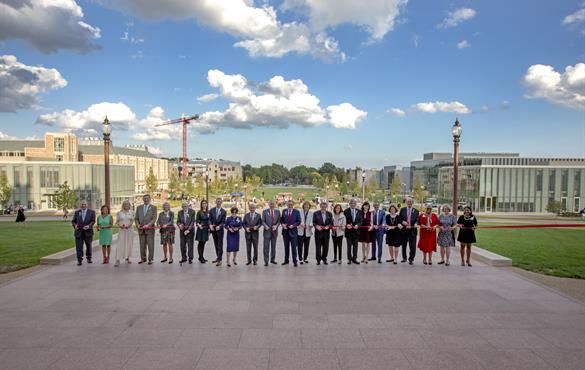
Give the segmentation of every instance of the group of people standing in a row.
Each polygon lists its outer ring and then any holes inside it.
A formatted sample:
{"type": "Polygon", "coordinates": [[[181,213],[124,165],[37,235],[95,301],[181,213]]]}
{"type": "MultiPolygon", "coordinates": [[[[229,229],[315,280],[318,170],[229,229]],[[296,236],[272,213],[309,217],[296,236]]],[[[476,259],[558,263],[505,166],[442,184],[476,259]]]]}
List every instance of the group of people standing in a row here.
{"type": "Polygon", "coordinates": [[[340,204],[333,205],[332,212],[328,211],[328,202],[319,203],[319,210],[311,211],[309,202],[304,202],[301,210],[294,208],[294,202],[289,200],[284,210],[275,209],[275,202],[271,200],[261,214],[256,211],[256,204],[250,203],[248,211],[241,216],[237,207],[233,207],[227,212],[222,206],[222,199],[217,197],[215,207],[210,209],[206,201],[201,201],[199,210],[195,212],[188,203],[184,203],[176,218],[168,203],[164,203],[162,212],[158,213],[149,196],[145,194],[142,204],[133,212],[129,201],[125,201],[117,215],[115,223],[108,207],[103,206],[97,219],[93,210],[89,209],[86,202],[82,200],[80,209],[75,212],[72,222],[75,231],[78,265],[82,265],[84,244],[86,248],[86,262],[92,263],[91,245],[94,223],[99,233],[99,239],[103,254],[103,263],[109,263],[112,243],[112,229],[115,224],[119,229],[118,241],[115,253],[115,267],[123,260],[130,264],[135,225],[138,232],[140,248],[140,263],[153,264],[155,234],[158,229],[164,256],[160,263],[173,263],[173,249],[178,231],[181,257],[180,263],[194,263],[194,243],[197,242],[198,262],[203,263],[209,262],[204,258],[205,244],[212,237],[217,258],[211,263],[221,267],[223,259],[225,233],[227,266],[237,265],[241,230],[243,229],[247,256],[247,265],[257,265],[260,232],[263,236],[263,265],[276,264],[276,245],[280,227],[284,243],[284,266],[292,262],[294,266],[308,263],[310,240],[315,238],[315,256],[317,264],[342,263],[342,248],[344,236],[346,240],[346,256],[348,264],[357,264],[375,261],[382,263],[384,235],[390,258],[385,261],[397,265],[401,248],[401,263],[414,264],[417,245],[423,254],[423,264],[432,265],[432,257],[439,244],[441,260],[438,264],[450,265],[451,247],[455,247],[455,240],[460,241],[461,265],[471,267],[470,258],[471,246],[475,241],[475,231],[477,220],[468,206],[464,210],[464,214],[457,219],[448,205],[444,205],[440,215],[433,213],[431,206],[426,206],[423,214],[413,207],[413,199],[407,199],[406,206],[400,209],[391,204],[388,212],[381,210],[378,203],[373,202],[373,210],[367,201],[358,209],[355,199],[350,200],[348,209],[343,210],[340,204]],[[331,239],[333,246],[333,259],[329,261],[329,243],[331,239]],[[362,259],[358,262],[358,248],[361,243],[362,259]],[[420,228],[420,235],[417,243],[417,235],[420,228]]]}

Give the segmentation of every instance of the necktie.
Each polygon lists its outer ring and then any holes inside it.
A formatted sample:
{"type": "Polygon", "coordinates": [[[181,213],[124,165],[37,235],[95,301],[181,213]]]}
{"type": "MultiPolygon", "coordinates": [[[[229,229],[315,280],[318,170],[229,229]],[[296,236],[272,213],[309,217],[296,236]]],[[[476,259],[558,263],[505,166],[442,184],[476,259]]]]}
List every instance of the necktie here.
{"type": "Polygon", "coordinates": [[[355,209],[352,208],[351,210],[352,216],[352,222],[355,222],[355,209]]]}
{"type": "Polygon", "coordinates": [[[85,220],[86,211],[84,210],[82,210],[82,221],[86,221],[85,220]]]}
{"type": "Polygon", "coordinates": [[[409,224],[410,226],[411,222],[411,208],[407,208],[407,224],[409,224]]]}
{"type": "Polygon", "coordinates": [[[290,222],[292,219],[292,211],[288,210],[287,213],[287,224],[290,224],[290,222]]]}
{"type": "Polygon", "coordinates": [[[274,224],[274,210],[271,210],[271,225],[269,226],[273,226],[274,224]]]}
{"type": "Polygon", "coordinates": [[[250,214],[250,221],[253,227],[254,221],[254,215],[252,211],[250,214]]]}

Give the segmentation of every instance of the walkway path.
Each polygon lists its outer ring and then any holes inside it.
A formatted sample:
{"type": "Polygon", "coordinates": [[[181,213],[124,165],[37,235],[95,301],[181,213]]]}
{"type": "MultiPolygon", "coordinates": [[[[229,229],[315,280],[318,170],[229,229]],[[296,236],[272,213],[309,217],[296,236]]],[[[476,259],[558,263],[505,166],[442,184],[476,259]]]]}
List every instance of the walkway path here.
{"type": "MultiPolygon", "coordinates": [[[[429,368],[470,369],[524,368],[529,369],[581,369],[585,360],[585,306],[509,271],[476,264],[471,268],[454,265],[447,267],[422,265],[418,256],[415,266],[382,264],[316,266],[314,262],[301,266],[245,266],[245,253],[241,253],[238,267],[202,265],[170,265],[157,262],[152,266],[134,264],[117,267],[95,263],[78,267],[73,264],[48,267],[0,287],[0,367],[7,369],[114,369],[119,368],[138,369],[153,368],[176,369],[425,369],[429,368]]],[[[208,243],[206,255],[213,260],[212,243],[208,243]]],[[[282,248],[280,244],[278,260],[282,261],[282,248]]]]}

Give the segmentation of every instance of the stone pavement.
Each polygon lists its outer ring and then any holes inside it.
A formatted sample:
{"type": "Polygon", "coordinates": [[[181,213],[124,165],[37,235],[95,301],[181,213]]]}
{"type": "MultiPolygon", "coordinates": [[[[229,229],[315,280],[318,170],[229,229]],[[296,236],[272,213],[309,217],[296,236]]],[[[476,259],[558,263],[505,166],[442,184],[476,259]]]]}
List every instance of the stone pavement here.
{"type": "MultiPolygon", "coordinates": [[[[176,253],[174,265],[156,263],[152,266],[134,264],[117,267],[96,263],[79,267],[73,263],[45,268],[0,287],[0,369],[194,369],[500,369],[582,369],[585,362],[585,306],[511,272],[475,263],[474,267],[422,265],[419,254],[415,266],[382,264],[316,266],[314,262],[301,266],[245,266],[245,252],[238,257],[239,265],[232,268],[198,264],[179,266],[176,253]]],[[[213,260],[213,246],[208,242],[205,256],[213,260]]],[[[277,259],[282,261],[283,250],[280,242],[277,259]]]]}

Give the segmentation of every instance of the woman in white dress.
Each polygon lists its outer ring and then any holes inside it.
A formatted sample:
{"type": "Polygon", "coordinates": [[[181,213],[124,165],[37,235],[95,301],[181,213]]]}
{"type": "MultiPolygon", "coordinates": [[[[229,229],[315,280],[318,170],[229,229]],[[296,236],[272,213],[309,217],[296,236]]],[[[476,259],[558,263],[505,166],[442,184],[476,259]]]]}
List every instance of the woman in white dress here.
{"type": "Polygon", "coordinates": [[[128,264],[132,263],[130,259],[132,252],[132,248],[134,236],[134,233],[132,229],[132,225],[134,220],[134,213],[131,209],[130,201],[126,200],[122,204],[122,209],[117,214],[117,219],[116,223],[119,228],[118,240],[115,257],[116,257],[115,267],[119,266],[121,259],[125,259],[128,264]]]}

